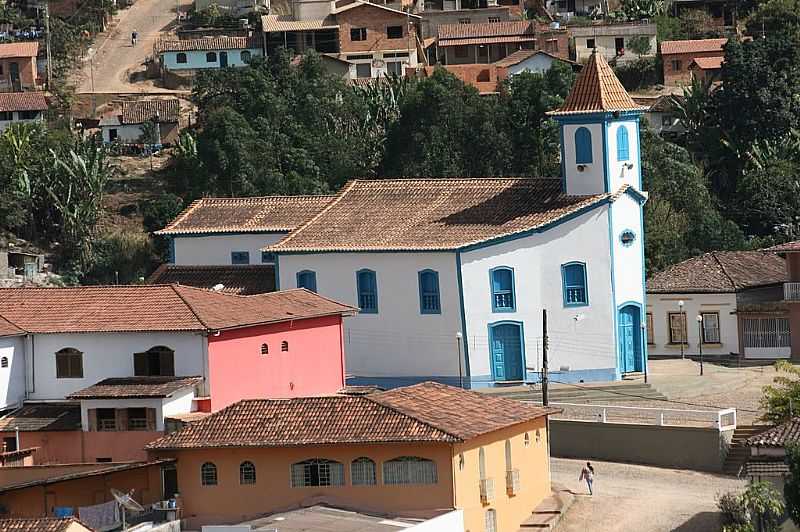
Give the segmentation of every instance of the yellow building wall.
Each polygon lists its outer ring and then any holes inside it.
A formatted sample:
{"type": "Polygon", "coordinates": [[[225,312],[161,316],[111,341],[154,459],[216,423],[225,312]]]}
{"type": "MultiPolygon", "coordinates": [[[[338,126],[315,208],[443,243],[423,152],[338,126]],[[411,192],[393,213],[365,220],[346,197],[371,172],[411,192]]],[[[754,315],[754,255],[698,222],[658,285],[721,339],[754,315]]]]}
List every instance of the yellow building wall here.
{"type": "Polygon", "coordinates": [[[551,494],[546,425],[545,417],[491,433],[454,446],[453,463],[456,508],[464,509],[465,532],[484,532],[486,511],[493,508],[496,512],[497,532],[517,532],[521,523],[527,519],[538,504],[551,494]],[[479,453],[482,447],[485,454],[486,477],[494,479],[494,500],[485,504],[480,499],[479,453]],[[511,467],[520,471],[520,489],[518,494],[508,495],[506,488],[506,462],[505,443],[507,439],[511,442],[511,467]],[[525,433],[530,437],[530,444],[525,447],[525,433]]]}

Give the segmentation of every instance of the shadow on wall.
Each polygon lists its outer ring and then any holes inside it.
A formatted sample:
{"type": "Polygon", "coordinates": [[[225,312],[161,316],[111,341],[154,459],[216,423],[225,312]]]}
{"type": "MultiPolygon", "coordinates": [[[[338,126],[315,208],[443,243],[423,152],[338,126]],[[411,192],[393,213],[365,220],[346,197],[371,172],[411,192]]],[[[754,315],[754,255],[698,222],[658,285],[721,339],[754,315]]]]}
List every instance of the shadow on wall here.
{"type": "Polygon", "coordinates": [[[720,530],[722,525],[721,516],[720,512],[701,512],[696,514],[680,526],[673,528],[671,532],[705,532],[715,530],[720,530]]]}

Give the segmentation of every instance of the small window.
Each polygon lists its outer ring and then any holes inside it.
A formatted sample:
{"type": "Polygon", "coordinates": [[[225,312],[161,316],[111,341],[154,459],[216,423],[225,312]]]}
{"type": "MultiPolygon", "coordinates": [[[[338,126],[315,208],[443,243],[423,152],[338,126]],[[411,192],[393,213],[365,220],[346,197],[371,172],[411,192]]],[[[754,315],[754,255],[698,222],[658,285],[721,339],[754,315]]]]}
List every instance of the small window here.
{"type": "Polygon", "coordinates": [[[387,26],[387,39],[399,39],[403,38],[403,26],[387,26]]]}
{"type": "Polygon", "coordinates": [[[270,252],[262,251],[261,254],[261,260],[262,264],[275,264],[276,260],[276,256],[274,253],[270,252]]]}
{"type": "Polygon", "coordinates": [[[403,63],[398,61],[391,61],[386,63],[387,74],[392,74],[398,76],[403,76],[403,63]]]}
{"type": "Polygon", "coordinates": [[[579,306],[588,304],[586,267],[584,263],[575,262],[562,265],[563,297],[565,306],[579,306]]]}
{"type": "Polygon", "coordinates": [[[282,341],[281,344],[281,351],[284,352],[288,352],[289,350],[289,345],[287,341],[282,341]]]}
{"type": "Polygon", "coordinates": [[[383,480],[385,485],[422,484],[436,484],[438,481],[436,463],[431,460],[418,457],[399,457],[383,463],[383,480]]]}
{"type": "Polygon", "coordinates": [[[104,432],[117,430],[116,409],[112,408],[99,408],[95,410],[96,426],[97,431],[102,431],[104,432]]]}
{"type": "Polygon", "coordinates": [[[629,140],[627,128],[622,125],[617,128],[616,136],[617,146],[617,161],[629,161],[629,140]]]}
{"type": "Polygon", "coordinates": [[[3,111],[1,112],[0,113],[0,121],[12,121],[13,119],[13,112],[9,111],[3,111]]]}
{"type": "Polygon", "coordinates": [[[18,111],[18,115],[20,120],[32,120],[36,119],[40,117],[40,111],[32,110],[25,110],[23,111],[18,111]]]}
{"type": "Polygon", "coordinates": [[[127,414],[128,418],[127,423],[127,430],[132,431],[144,431],[148,430],[148,423],[147,408],[127,408],[127,414]]]}
{"type": "Polygon", "coordinates": [[[617,55],[621,55],[624,54],[624,38],[622,37],[619,37],[615,38],[615,50],[617,55]]]}
{"type": "Polygon", "coordinates": [[[367,38],[367,28],[351,28],[350,33],[351,41],[365,41],[367,38]]]}
{"type": "Polygon", "coordinates": [[[317,291],[316,273],[312,271],[308,270],[303,270],[296,274],[297,287],[306,289],[316,293],[317,291]]]}
{"type": "Polygon", "coordinates": [[[201,484],[204,486],[213,486],[218,484],[217,472],[217,468],[214,463],[209,462],[205,462],[201,467],[201,484]]]}
{"type": "Polygon", "coordinates": [[[648,312],[646,315],[646,323],[647,345],[654,345],[655,343],[654,337],[653,318],[653,314],[648,312]]]}
{"type": "Polygon", "coordinates": [[[9,364],[9,362],[8,357],[7,357],[3,356],[5,357],[0,358],[0,368],[8,368],[9,364]]]}
{"type": "Polygon", "coordinates": [[[469,50],[467,46],[455,46],[454,54],[456,58],[467,58],[469,50]]]}
{"type": "Polygon", "coordinates": [[[704,313],[701,313],[702,321],[702,330],[703,336],[702,341],[706,344],[716,344],[720,343],[720,332],[719,313],[715,312],[708,312],[704,313]]]}
{"type": "Polygon", "coordinates": [[[324,459],[312,459],[297,463],[291,465],[291,486],[294,488],[311,487],[344,486],[344,467],[342,463],[324,459]]]}
{"type": "Polygon", "coordinates": [[[669,329],[669,342],[672,344],[686,343],[687,322],[685,313],[677,312],[668,313],[669,329]]]}
{"type": "Polygon", "coordinates": [[[672,70],[678,72],[682,70],[682,62],[681,60],[673,59],[672,61],[671,59],[671,64],[672,70]]]}
{"type": "Polygon", "coordinates": [[[589,39],[587,39],[586,44],[586,48],[589,49],[595,49],[596,45],[595,39],[593,38],[589,39]]]}
{"type": "Polygon", "coordinates": [[[351,462],[351,482],[353,486],[376,485],[376,466],[374,461],[366,457],[361,457],[351,462]]]}
{"type": "Polygon", "coordinates": [[[497,532],[497,526],[496,511],[493,509],[488,509],[485,514],[485,532],[497,532]]]}
{"type": "Polygon", "coordinates": [[[558,39],[548,39],[545,43],[545,51],[551,53],[555,53],[559,51],[558,43],[558,39]]]}
{"type": "Polygon", "coordinates": [[[187,54],[182,52],[178,53],[177,54],[176,59],[176,63],[181,64],[186,64],[187,62],[187,54]]]}
{"type": "Polygon", "coordinates": [[[110,457],[97,457],[96,459],[96,463],[110,463],[112,462],[112,458],[110,457]]]}
{"type": "Polygon", "coordinates": [[[216,52],[208,52],[206,55],[206,59],[207,63],[216,63],[217,61],[217,56],[216,52]]]}
{"type": "Polygon", "coordinates": [[[372,75],[371,63],[356,63],[356,76],[359,78],[370,78],[372,75]]]}
{"type": "Polygon", "coordinates": [[[357,272],[357,282],[358,304],[362,313],[378,313],[378,298],[376,274],[373,270],[364,269],[357,272]]]}
{"type": "Polygon", "coordinates": [[[524,445],[525,447],[529,447],[531,443],[530,437],[529,433],[526,432],[524,435],[524,445]]]}
{"type": "Polygon", "coordinates": [[[65,348],[56,352],[56,368],[57,378],[83,378],[82,357],[83,353],[73,348],[65,348]]]}
{"type": "Polygon", "coordinates": [[[240,53],[241,62],[247,64],[251,62],[252,56],[250,51],[245,50],[240,53]]]}
{"type": "Polygon", "coordinates": [[[593,160],[592,151],[592,143],[590,131],[585,127],[579,127],[575,132],[574,136],[575,138],[576,164],[591,164],[593,160]]]}
{"type": "Polygon", "coordinates": [[[249,461],[245,461],[240,464],[240,484],[247,485],[256,483],[256,471],[255,467],[253,463],[249,461]]]}
{"type": "Polygon", "coordinates": [[[489,17],[488,20],[489,23],[500,23],[501,21],[502,20],[498,17],[489,17]]]}
{"type": "Polygon", "coordinates": [[[459,18],[458,21],[459,24],[471,24],[471,19],[469,18],[459,18]]]}
{"type": "Polygon", "coordinates": [[[250,263],[249,256],[249,251],[232,251],[231,254],[231,265],[245,265],[250,263]]]}
{"type": "Polygon", "coordinates": [[[493,312],[510,312],[515,310],[514,279],[513,269],[507,267],[501,267],[491,270],[490,274],[492,295],[492,308],[493,312]]]}
{"type": "Polygon", "coordinates": [[[261,345],[261,350],[260,348],[261,355],[265,356],[269,354],[269,351],[268,344],[264,343],[262,344],[261,345]]]}
{"type": "Polygon", "coordinates": [[[422,270],[418,274],[420,301],[420,312],[423,314],[441,314],[440,304],[439,283],[438,273],[432,270],[422,270]]]}
{"type": "Polygon", "coordinates": [[[624,247],[630,247],[635,242],[636,236],[635,232],[629,229],[625,229],[620,235],[620,241],[624,247]]]}

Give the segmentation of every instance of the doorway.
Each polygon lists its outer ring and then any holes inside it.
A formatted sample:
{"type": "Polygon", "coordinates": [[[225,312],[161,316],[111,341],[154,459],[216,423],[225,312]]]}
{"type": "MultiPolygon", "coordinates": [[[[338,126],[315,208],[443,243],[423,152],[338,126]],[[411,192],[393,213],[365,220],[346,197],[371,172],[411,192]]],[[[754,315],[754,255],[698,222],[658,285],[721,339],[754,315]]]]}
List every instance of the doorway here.
{"type": "Polygon", "coordinates": [[[228,66],[228,55],[226,51],[222,51],[219,55],[220,65],[223,69],[224,68],[228,66]]]}
{"type": "Polygon", "coordinates": [[[642,370],[642,364],[641,355],[642,351],[641,340],[641,312],[638,306],[630,304],[622,307],[619,311],[618,320],[618,334],[620,365],[620,369],[622,373],[628,373],[642,370]]]}
{"type": "Polygon", "coordinates": [[[179,493],[178,488],[177,470],[175,464],[169,464],[162,467],[163,495],[163,499],[165,500],[174,498],[175,494],[179,493]]]}
{"type": "Polygon", "coordinates": [[[522,381],[524,377],[524,353],[522,324],[517,322],[503,322],[489,325],[491,367],[494,381],[522,381]]]}

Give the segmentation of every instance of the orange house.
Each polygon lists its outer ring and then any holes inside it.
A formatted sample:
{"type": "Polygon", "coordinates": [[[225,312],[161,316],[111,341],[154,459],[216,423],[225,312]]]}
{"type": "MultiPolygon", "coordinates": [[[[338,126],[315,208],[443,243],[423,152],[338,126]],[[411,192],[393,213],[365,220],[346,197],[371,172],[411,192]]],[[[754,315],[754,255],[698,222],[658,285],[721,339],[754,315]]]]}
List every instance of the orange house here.
{"type": "Polygon", "coordinates": [[[25,90],[37,88],[37,66],[38,42],[0,43],[0,92],[19,92],[25,90]]]}
{"type": "Polygon", "coordinates": [[[664,84],[672,86],[691,84],[692,76],[691,66],[698,60],[698,64],[706,64],[701,59],[708,58],[713,58],[720,68],[724,54],[724,47],[727,43],[727,38],[715,39],[688,40],[676,41],[662,41],[660,47],[663,63],[664,84]]]}
{"type": "Polygon", "coordinates": [[[424,518],[457,508],[463,511],[465,530],[515,530],[550,493],[546,416],[557,411],[430,382],[361,396],[344,395],[273,400],[244,400],[148,445],[152,457],[177,459],[177,486],[188,527],[217,523],[236,523],[267,514],[320,504],[372,513],[424,518]]]}

